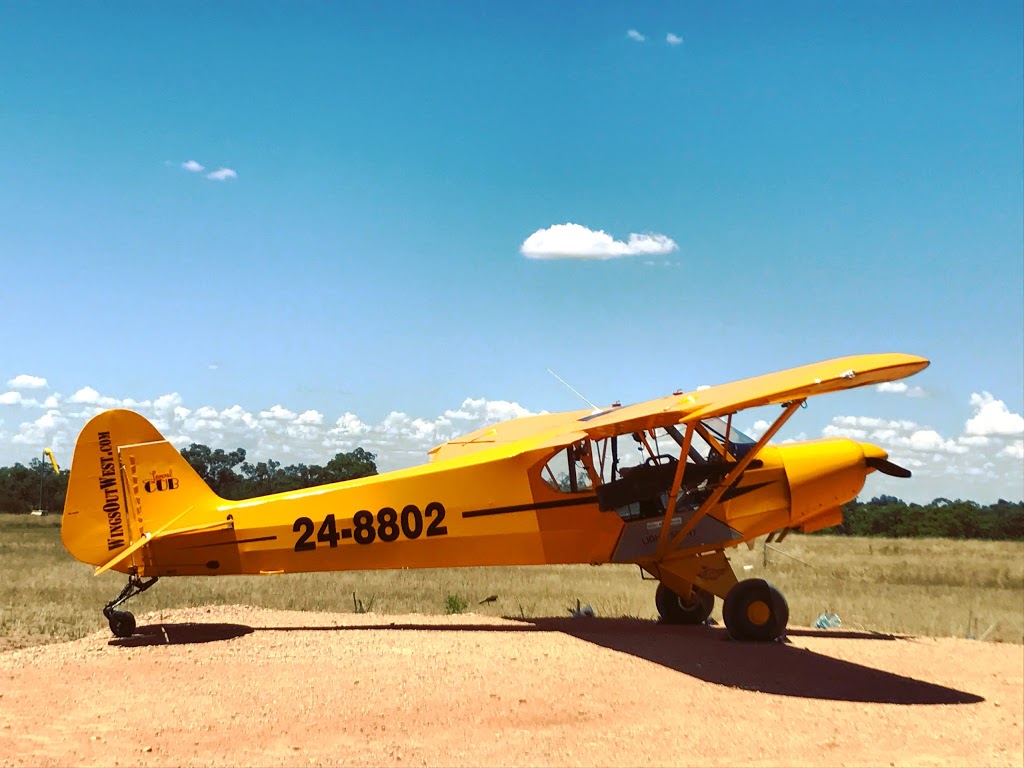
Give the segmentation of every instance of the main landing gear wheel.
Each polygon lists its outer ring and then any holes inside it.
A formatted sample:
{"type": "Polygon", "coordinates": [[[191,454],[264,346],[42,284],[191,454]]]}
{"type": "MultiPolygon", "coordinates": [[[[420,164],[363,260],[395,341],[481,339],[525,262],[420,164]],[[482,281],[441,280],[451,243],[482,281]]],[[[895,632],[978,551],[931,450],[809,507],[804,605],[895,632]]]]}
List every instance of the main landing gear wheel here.
{"type": "Polygon", "coordinates": [[[655,600],[657,608],[663,622],[670,624],[693,625],[700,624],[706,621],[713,608],[715,599],[714,595],[696,586],[691,586],[691,595],[689,599],[685,599],[664,585],[659,583],[656,593],[655,600]]]}
{"type": "Polygon", "coordinates": [[[109,627],[114,636],[118,638],[127,638],[134,634],[136,627],[136,621],[134,616],[131,612],[112,610],[108,618],[109,627]]]}
{"type": "Polygon", "coordinates": [[[789,610],[787,601],[778,589],[762,579],[749,579],[736,583],[726,596],[723,606],[723,618],[730,636],[735,640],[749,640],[766,642],[776,640],[783,635],[789,618],[789,610]]]}

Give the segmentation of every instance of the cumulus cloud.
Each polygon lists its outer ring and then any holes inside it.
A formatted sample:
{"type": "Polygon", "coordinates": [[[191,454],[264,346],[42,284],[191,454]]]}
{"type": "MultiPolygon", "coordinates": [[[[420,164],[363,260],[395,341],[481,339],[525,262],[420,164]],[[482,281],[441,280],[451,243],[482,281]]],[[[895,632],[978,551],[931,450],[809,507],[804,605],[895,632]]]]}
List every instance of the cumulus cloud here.
{"type": "Polygon", "coordinates": [[[121,407],[122,402],[115,398],[101,396],[100,393],[91,387],[87,386],[76,391],[69,399],[69,403],[90,405],[105,408],[110,408],[121,407]]]}
{"type": "Polygon", "coordinates": [[[17,445],[25,445],[36,446],[40,451],[47,442],[53,445],[66,445],[66,440],[46,440],[47,435],[53,434],[68,424],[68,419],[56,410],[50,410],[32,422],[23,423],[19,432],[11,438],[11,442],[17,445]]]}
{"type": "MultiPolygon", "coordinates": [[[[1000,497],[1018,499],[1024,494],[1024,440],[1009,439],[1022,433],[1009,431],[1017,424],[1003,404],[987,393],[971,396],[975,414],[967,423],[962,433],[955,436],[941,434],[938,430],[912,421],[863,416],[836,416],[822,431],[822,437],[844,437],[874,443],[886,450],[894,462],[914,471],[913,486],[928,489],[924,502],[940,496],[952,498],[975,498],[996,492],[1000,497]]],[[[865,494],[882,492],[906,498],[915,496],[915,489],[905,481],[873,475],[865,494]]]]}
{"type": "Polygon", "coordinates": [[[47,387],[47,379],[26,374],[20,374],[7,381],[8,386],[17,389],[37,389],[47,387]]]}
{"type": "Polygon", "coordinates": [[[237,172],[233,169],[222,167],[206,175],[206,178],[211,180],[222,181],[237,178],[237,172]]]}
{"type": "Polygon", "coordinates": [[[760,438],[768,429],[771,425],[766,419],[757,419],[747,431],[747,435],[755,439],[755,440],[760,438]]]}
{"type": "Polygon", "coordinates": [[[520,247],[521,254],[532,259],[546,259],[567,258],[604,260],[628,256],[649,255],[665,255],[678,249],[678,245],[670,238],[661,234],[630,234],[626,242],[618,241],[602,230],[595,231],[576,223],[565,223],[538,230],[529,236],[520,247]]]}
{"type": "Polygon", "coordinates": [[[426,461],[428,451],[438,444],[497,421],[532,414],[516,402],[470,398],[432,418],[412,416],[398,411],[390,413],[376,424],[365,422],[349,411],[332,421],[315,409],[295,410],[280,404],[252,412],[237,404],[223,410],[207,405],[190,407],[176,391],[143,401],[106,395],[87,385],[66,399],[56,394],[43,403],[28,399],[16,391],[0,394],[0,406],[31,406],[47,408],[43,415],[21,422],[17,429],[4,431],[4,439],[0,446],[0,466],[25,460],[26,446],[31,452],[51,447],[69,461],[75,438],[89,418],[108,408],[128,407],[144,415],[179,449],[196,442],[229,450],[242,446],[252,461],[287,458],[287,462],[326,463],[335,453],[360,447],[378,455],[377,465],[383,472],[426,461]]]}
{"type": "Polygon", "coordinates": [[[924,389],[918,386],[910,386],[904,382],[901,381],[897,382],[884,382],[877,385],[876,390],[880,392],[887,393],[903,394],[909,397],[923,397],[928,393],[924,389]]]}
{"type": "Polygon", "coordinates": [[[975,410],[975,415],[966,422],[965,431],[968,435],[990,436],[994,435],[1011,436],[1024,434],[1024,418],[1019,414],[1010,412],[1004,401],[995,399],[993,395],[987,392],[971,394],[970,404],[975,410]]]}
{"type": "Polygon", "coordinates": [[[1000,451],[1000,455],[1006,456],[1012,459],[1019,461],[1024,460],[1024,441],[1018,440],[1006,446],[1000,451]]]}
{"type": "MultiPolygon", "coordinates": [[[[361,447],[377,455],[381,472],[424,462],[429,448],[489,424],[532,414],[531,410],[513,401],[467,398],[434,416],[394,411],[378,420],[366,420],[348,410],[339,415],[279,404],[250,410],[238,404],[225,408],[189,403],[176,391],[141,400],[106,394],[85,385],[68,397],[55,392],[46,398],[33,399],[16,390],[0,393],[0,466],[21,462],[46,447],[53,447],[63,465],[70,461],[74,441],[88,418],[107,408],[131,408],[149,419],[179,449],[194,441],[225,450],[244,447],[250,461],[285,460],[289,463],[326,463],[335,453],[361,447]]],[[[837,415],[822,429],[821,436],[844,436],[881,445],[897,464],[913,469],[915,477],[909,481],[872,474],[864,494],[890,493],[910,500],[928,501],[939,496],[994,501],[997,496],[1014,499],[1024,498],[1024,436],[1008,408],[988,392],[971,397],[972,413],[966,413],[959,436],[910,420],[858,415],[837,415]]],[[[757,438],[770,424],[755,411],[750,413],[753,426],[745,431],[757,438]]],[[[802,433],[776,439],[780,443],[807,438],[802,433]]]]}
{"type": "Polygon", "coordinates": [[[184,170],[195,173],[204,171],[205,167],[197,161],[193,160],[189,160],[181,164],[181,166],[184,170]]]}
{"type": "Polygon", "coordinates": [[[683,43],[683,39],[682,37],[672,33],[668,33],[666,36],[666,42],[670,45],[674,46],[679,45],[683,43]]]}
{"type": "Polygon", "coordinates": [[[629,29],[626,34],[628,38],[634,41],[638,42],[642,42],[646,41],[646,36],[641,33],[635,29],[629,29]]]}

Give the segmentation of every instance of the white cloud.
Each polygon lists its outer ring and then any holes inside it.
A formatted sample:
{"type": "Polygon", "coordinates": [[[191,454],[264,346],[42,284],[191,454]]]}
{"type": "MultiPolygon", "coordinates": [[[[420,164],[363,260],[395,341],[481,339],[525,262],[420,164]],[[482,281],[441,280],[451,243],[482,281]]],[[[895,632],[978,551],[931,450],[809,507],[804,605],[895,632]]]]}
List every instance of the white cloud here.
{"type": "Polygon", "coordinates": [[[907,447],[917,452],[934,453],[938,452],[955,453],[966,453],[969,449],[965,446],[958,445],[955,441],[945,439],[934,430],[925,430],[914,431],[908,438],[896,438],[892,441],[894,445],[907,447]]]}
{"type": "Polygon", "coordinates": [[[918,386],[910,386],[904,382],[901,381],[897,382],[884,382],[877,385],[876,390],[880,392],[889,393],[903,394],[909,397],[923,397],[927,394],[926,390],[918,386]]]}
{"type": "Polygon", "coordinates": [[[629,29],[626,34],[628,38],[637,42],[644,42],[647,37],[635,29],[629,29]]]}
{"type": "Polygon", "coordinates": [[[7,382],[8,386],[17,389],[35,389],[47,387],[47,381],[45,378],[24,374],[19,374],[7,382]]]}
{"type": "Polygon", "coordinates": [[[180,394],[174,392],[157,397],[152,404],[153,409],[159,413],[173,412],[179,406],[183,405],[183,400],[180,394]]]}
{"type": "Polygon", "coordinates": [[[833,423],[823,428],[821,436],[829,438],[838,437],[843,437],[855,440],[865,440],[868,435],[867,430],[845,426],[840,426],[833,423]]]}
{"type": "Polygon", "coordinates": [[[315,410],[308,410],[297,416],[295,423],[307,425],[321,425],[323,422],[323,415],[315,410]]]}
{"type": "Polygon", "coordinates": [[[297,414],[279,405],[274,405],[267,411],[261,411],[259,415],[261,419],[267,419],[279,421],[290,421],[295,419],[297,414]]]}
{"type": "Polygon", "coordinates": [[[672,33],[668,33],[666,37],[666,42],[670,45],[674,46],[679,45],[683,43],[683,38],[679,36],[672,33]]]}
{"type": "Polygon", "coordinates": [[[603,260],[627,256],[648,255],[664,255],[678,249],[678,245],[670,238],[661,234],[630,234],[626,242],[618,241],[602,230],[595,231],[576,223],[565,223],[538,230],[529,236],[520,247],[521,253],[528,258],[538,259],[570,258],[603,260]]]}
{"type": "Polygon", "coordinates": [[[34,446],[37,450],[41,450],[44,446],[52,447],[55,449],[68,447],[73,439],[64,428],[68,425],[68,419],[56,410],[50,410],[34,421],[22,423],[18,433],[11,438],[11,442],[18,445],[34,446]]]}
{"type": "MultiPolygon", "coordinates": [[[[87,419],[108,407],[131,407],[147,418],[179,449],[195,442],[227,450],[243,447],[250,461],[271,459],[324,464],[336,453],[360,447],[378,455],[378,468],[385,471],[427,461],[427,452],[436,445],[490,423],[532,413],[517,403],[501,400],[491,401],[481,398],[467,398],[456,408],[450,409],[433,418],[415,417],[395,410],[376,424],[369,424],[348,412],[331,422],[318,410],[309,409],[299,412],[279,404],[251,413],[238,404],[221,411],[209,405],[188,407],[179,393],[163,394],[151,400],[138,401],[104,396],[92,387],[83,387],[38,420],[24,423],[14,439],[7,441],[8,448],[28,446],[37,451],[48,445],[67,453],[61,460],[69,461],[74,440],[87,419]]],[[[25,402],[18,392],[2,400],[17,404],[25,402]]],[[[24,460],[21,450],[15,451],[10,461],[24,460]]]]}
{"type": "Polygon", "coordinates": [[[329,432],[330,435],[343,436],[355,436],[363,434],[370,431],[370,427],[364,423],[354,414],[347,412],[335,421],[335,426],[329,432]]]}
{"type": "Polygon", "coordinates": [[[201,172],[205,170],[205,167],[201,164],[194,160],[189,160],[181,164],[181,167],[185,170],[191,172],[201,172]]]}
{"type": "Polygon", "coordinates": [[[223,167],[206,175],[206,178],[213,180],[222,181],[237,178],[237,173],[232,169],[223,167]]]}
{"type": "MultiPolygon", "coordinates": [[[[467,398],[433,416],[396,411],[369,422],[346,410],[340,415],[280,404],[250,411],[238,404],[225,408],[185,402],[181,395],[173,392],[144,399],[110,396],[85,385],[68,397],[56,393],[36,401],[15,390],[0,393],[0,466],[23,462],[49,445],[55,450],[62,466],[69,464],[75,439],[89,417],[109,407],[128,407],[144,415],[180,449],[193,441],[226,450],[244,447],[251,462],[273,459],[290,463],[324,464],[336,453],[360,447],[377,455],[381,472],[425,462],[429,448],[492,423],[531,414],[531,410],[513,401],[467,398]],[[25,420],[11,419],[12,412],[25,420]]],[[[914,479],[907,481],[871,474],[864,496],[888,493],[914,501],[929,501],[937,496],[971,498],[988,503],[998,498],[1024,498],[1024,434],[1003,434],[1015,415],[988,393],[972,398],[973,413],[964,413],[964,420],[989,434],[972,433],[966,428],[952,435],[911,420],[847,415],[834,417],[821,434],[846,436],[875,443],[889,452],[894,463],[914,469],[914,479]]],[[[751,411],[751,436],[763,434],[769,420],[751,411]]],[[[808,438],[802,433],[775,440],[782,443],[808,438]]]]}
{"type": "Polygon", "coordinates": [[[1019,461],[1024,459],[1024,440],[1018,440],[1006,446],[1001,450],[999,455],[1003,455],[1019,461]]]}
{"type": "Polygon", "coordinates": [[[470,421],[480,425],[487,423],[493,423],[531,415],[532,412],[515,402],[467,398],[463,402],[460,408],[454,411],[450,410],[444,413],[444,418],[470,421]]]}
{"type": "Polygon", "coordinates": [[[763,419],[759,419],[754,422],[754,424],[745,432],[751,437],[758,440],[767,430],[770,426],[769,422],[763,419]]]}
{"type": "Polygon", "coordinates": [[[914,469],[914,480],[908,481],[872,475],[863,493],[869,497],[880,492],[927,501],[940,496],[952,498],[985,498],[993,502],[996,496],[1015,499],[1024,496],[1024,466],[1021,462],[1024,440],[1008,440],[1006,433],[998,434],[997,428],[1005,430],[1013,426],[1014,420],[1003,403],[986,393],[972,396],[975,415],[967,424],[963,433],[955,437],[947,436],[932,428],[909,421],[860,416],[836,416],[821,432],[824,437],[842,436],[874,443],[886,450],[894,463],[914,469]]]}
{"type": "Polygon", "coordinates": [[[986,436],[963,435],[958,438],[958,444],[976,447],[982,446],[981,447],[989,445],[992,439],[986,436]]]}
{"type": "Polygon", "coordinates": [[[833,418],[832,424],[838,426],[866,428],[867,429],[897,429],[905,431],[910,431],[916,429],[918,425],[911,421],[905,420],[892,420],[873,417],[838,416],[833,418]]]}
{"type": "Polygon", "coordinates": [[[91,387],[87,386],[78,390],[69,398],[68,402],[76,404],[82,404],[107,408],[120,407],[121,401],[115,398],[103,396],[91,387]]]}
{"type": "Polygon", "coordinates": [[[1004,401],[997,400],[988,392],[972,393],[969,404],[975,409],[975,415],[966,422],[965,428],[966,434],[988,436],[994,435],[1011,436],[1024,434],[1024,418],[1019,414],[1010,412],[1004,401]]]}

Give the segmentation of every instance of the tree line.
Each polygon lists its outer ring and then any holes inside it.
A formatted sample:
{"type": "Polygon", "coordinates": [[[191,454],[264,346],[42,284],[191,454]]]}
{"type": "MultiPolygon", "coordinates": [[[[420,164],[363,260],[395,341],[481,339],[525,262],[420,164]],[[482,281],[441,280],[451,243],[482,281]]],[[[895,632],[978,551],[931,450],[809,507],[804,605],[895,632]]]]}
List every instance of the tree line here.
{"type": "MultiPolygon", "coordinates": [[[[194,443],[181,451],[183,457],[218,495],[225,499],[238,500],[374,475],[378,473],[375,455],[360,448],[336,454],[325,466],[300,464],[284,466],[279,462],[271,460],[254,464],[246,461],[246,452],[242,447],[229,452],[194,443]]],[[[27,466],[17,463],[9,467],[0,467],[0,512],[23,514],[39,509],[48,512],[59,512],[63,510],[70,472],[66,468],[55,474],[49,463],[34,457],[27,466]]]]}
{"type": "MultiPolygon", "coordinates": [[[[823,530],[822,534],[898,538],[931,537],[967,539],[1024,540],[1024,503],[1001,500],[985,506],[969,500],[938,498],[925,505],[905,502],[896,497],[883,495],[864,502],[856,500],[843,505],[844,521],[842,525],[823,530]]],[[[229,452],[194,443],[180,452],[186,460],[221,498],[237,500],[359,478],[377,474],[376,455],[361,448],[338,454],[324,466],[299,464],[285,466],[274,460],[252,464],[246,460],[246,451],[241,448],[229,452]]],[[[0,512],[27,513],[36,509],[57,513],[63,509],[69,474],[66,468],[56,475],[48,463],[36,458],[26,466],[18,463],[11,467],[0,467],[0,512]]]]}
{"type": "Polygon", "coordinates": [[[1024,540],[1024,502],[1013,502],[1000,499],[995,504],[983,505],[968,500],[939,498],[926,505],[908,504],[896,497],[883,495],[866,502],[855,500],[843,505],[844,519],[843,524],[821,531],[831,535],[874,536],[893,538],[916,538],[927,537],[994,540],[1024,540]]]}

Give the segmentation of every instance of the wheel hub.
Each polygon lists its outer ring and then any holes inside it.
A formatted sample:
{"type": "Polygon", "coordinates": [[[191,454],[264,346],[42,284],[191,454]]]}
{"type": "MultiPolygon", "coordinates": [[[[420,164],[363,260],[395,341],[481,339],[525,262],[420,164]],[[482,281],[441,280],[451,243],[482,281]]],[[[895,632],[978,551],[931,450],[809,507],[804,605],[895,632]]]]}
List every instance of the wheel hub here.
{"type": "Polygon", "coordinates": [[[746,613],[749,621],[758,626],[763,626],[768,623],[771,617],[771,609],[763,600],[755,600],[748,605],[746,613]]]}

